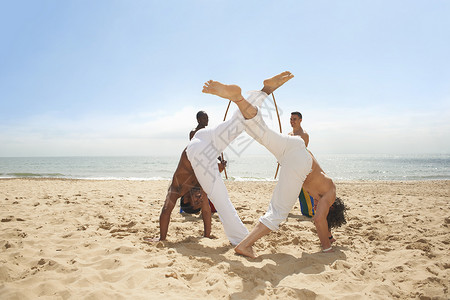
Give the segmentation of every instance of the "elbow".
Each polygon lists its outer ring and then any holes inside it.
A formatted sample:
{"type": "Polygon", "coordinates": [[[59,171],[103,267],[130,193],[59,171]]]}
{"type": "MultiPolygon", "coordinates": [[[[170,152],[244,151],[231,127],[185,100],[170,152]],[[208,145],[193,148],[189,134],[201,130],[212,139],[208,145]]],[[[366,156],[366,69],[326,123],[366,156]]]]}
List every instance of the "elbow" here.
{"type": "Polygon", "coordinates": [[[162,211],[161,209],[160,220],[169,218],[172,210],[168,208],[164,207],[163,207],[162,211]]]}
{"type": "Polygon", "coordinates": [[[316,226],[319,224],[324,224],[322,223],[326,222],[326,216],[325,216],[322,214],[316,214],[314,217],[314,222],[316,226]]]}

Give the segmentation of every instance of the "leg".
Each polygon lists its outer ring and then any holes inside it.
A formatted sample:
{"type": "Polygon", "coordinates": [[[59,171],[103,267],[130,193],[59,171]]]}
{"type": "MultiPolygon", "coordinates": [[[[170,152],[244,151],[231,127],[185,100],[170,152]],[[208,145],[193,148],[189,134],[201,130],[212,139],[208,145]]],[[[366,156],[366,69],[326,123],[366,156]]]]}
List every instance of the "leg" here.
{"type": "Polygon", "coordinates": [[[236,85],[226,85],[216,81],[210,80],[205,83],[202,92],[211,94],[216,95],[222,98],[228,99],[233,102],[236,103],[245,119],[249,119],[255,116],[257,111],[249,102],[245,100],[241,93],[241,88],[236,85]]]}
{"type": "Polygon", "coordinates": [[[298,139],[300,144],[300,138],[282,135],[274,131],[267,126],[263,119],[260,110],[254,118],[245,121],[246,128],[246,132],[254,139],[269,150],[273,154],[281,165],[281,158],[285,150],[287,144],[289,140],[294,140],[298,139]]]}
{"type": "MultiPolygon", "coordinates": [[[[243,239],[248,232],[236,212],[228,197],[227,190],[219,173],[215,159],[220,152],[243,131],[244,127],[242,116],[245,118],[253,118],[256,114],[257,108],[244,99],[241,94],[241,89],[235,85],[225,85],[215,81],[208,81],[203,88],[203,92],[213,94],[223,98],[229,99],[237,104],[242,114],[234,114],[230,120],[221,124],[213,129],[199,131],[187,147],[187,154],[199,182],[208,195],[215,206],[223,224],[226,233],[232,244],[237,244],[243,239]]],[[[272,92],[277,88],[294,76],[290,75],[285,72],[265,81],[266,90],[272,92]]]]}
{"type": "Polygon", "coordinates": [[[211,129],[203,129],[197,132],[195,136],[190,142],[186,150],[187,156],[191,164],[198,181],[214,205],[223,224],[225,233],[232,244],[237,245],[249,232],[240,219],[233,205],[230,200],[222,178],[218,170],[217,157],[244,129],[243,118],[241,114],[235,114],[231,119],[211,129]]]}
{"type": "Polygon", "coordinates": [[[255,256],[251,246],[260,238],[273,230],[277,230],[280,223],[287,219],[289,212],[297,201],[297,197],[300,192],[301,187],[311,169],[313,159],[309,156],[304,147],[302,148],[300,143],[288,143],[285,152],[281,158],[282,164],[278,183],[275,188],[268,210],[265,215],[260,218],[260,222],[255,228],[235,249],[237,253],[254,258],[255,256]]]}
{"type": "Polygon", "coordinates": [[[240,219],[238,214],[230,200],[226,187],[220,174],[218,171],[218,167],[216,163],[205,173],[202,165],[193,165],[193,169],[198,181],[208,196],[208,197],[214,205],[217,212],[223,225],[225,233],[232,245],[236,245],[249,234],[247,229],[240,219]]]}
{"type": "Polygon", "coordinates": [[[234,246],[238,244],[247,236],[249,232],[241,220],[229,197],[226,187],[223,180],[219,174],[220,178],[214,181],[214,186],[212,192],[208,195],[211,201],[214,205],[221,221],[223,225],[225,233],[228,238],[230,242],[234,246]]]}
{"type": "MultiPolygon", "coordinates": [[[[187,147],[187,153],[194,170],[197,170],[196,174],[201,171],[204,173],[210,173],[216,163],[216,158],[236,137],[240,135],[245,128],[244,122],[244,118],[251,118],[255,116],[258,109],[242,97],[240,88],[235,85],[225,85],[219,82],[210,80],[206,82],[203,88],[203,92],[212,94],[229,99],[237,104],[242,114],[235,113],[231,119],[222,123],[214,128],[200,130],[196,134],[187,147]]],[[[270,92],[277,88],[293,77],[289,72],[285,72],[266,80],[263,90],[270,92]]],[[[262,103],[267,96],[263,91],[258,94],[252,94],[248,99],[254,103],[262,103]]],[[[202,185],[203,189],[208,193],[210,192],[212,187],[206,187],[202,185]]]]}
{"type": "MultiPolygon", "coordinates": [[[[264,98],[262,97],[256,97],[247,100],[243,98],[240,87],[233,85],[226,85],[219,82],[210,80],[211,81],[206,82],[203,88],[203,92],[212,94],[229,100],[235,102],[244,118],[248,120],[246,131],[250,135],[256,140],[266,147],[270,151],[274,154],[277,159],[281,156],[286,142],[282,140],[286,137],[284,137],[269,129],[264,122],[261,116],[257,120],[253,120],[258,111],[257,107],[261,105],[264,98]]],[[[271,78],[265,80],[262,92],[269,94],[271,93],[293,77],[293,75],[289,72],[284,72],[271,78]]]]}
{"type": "Polygon", "coordinates": [[[271,78],[264,80],[263,84],[264,84],[262,91],[269,95],[289,80],[293,78],[295,76],[288,71],[285,71],[271,78]]]}
{"type": "Polygon", "coordinates": [[[240,243],[235,248],[235,252],[242,255],[252,258],[256,258],[256,256],[253,250],[252,245],[259,239],[263,236],[271,232],[271,230],[266,226],[262,223],[260,221],[257,225],[247,237],[240,243]]]}
{"type": "MultiPolygon", "coordinates": [[[[210,80],[211,81],[206,82],[203,88],[202,92],[212,94],[227,99],[236,103],[245,119],[250,119],[256,115],[257,109],[253,106],[257,107],[261,105],[262,101],[249,102],[242,96],[240,87],[236,85],[226,85],[219,82],[210,80]]],[[[288,81],[294,77],[290,72],[286,71],[271,78],[264,80],[264,86],[261,92],[265,92],[268,95],[274,91],[288,81]]]]}

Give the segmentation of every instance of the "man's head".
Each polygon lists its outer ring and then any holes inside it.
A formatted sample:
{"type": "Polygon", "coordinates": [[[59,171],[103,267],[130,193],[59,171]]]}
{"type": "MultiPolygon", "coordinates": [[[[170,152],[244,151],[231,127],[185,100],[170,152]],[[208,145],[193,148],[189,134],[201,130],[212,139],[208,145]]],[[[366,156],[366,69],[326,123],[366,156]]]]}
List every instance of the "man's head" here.
{"type": "Polygon", "coordinates": [[[186,195],[188,199],[187,199],[190,204],[191,207],[195,209],[197,209],[201,207],[202,203],[202,191],[200,187],[193,187],[186,195]]]}
{"type": "Polygon", "coordinates": [[[292,112],[291,115],[290,119],[290,123],[293,128],[297,128],[300,127],[300,124],[302,120],[302,114],[299,112],[292,112]]]}
{"type": "Polygon", "coordinates": [[[198,123],[200,126],[205,127],[208,125],[208,121],[209,121],[207,113],[203,111],[199,111],[196,116],[198,123]]]}
{"type": "Polygon", "coordinates": [[[337,196],[335,201],[330,208],[327,216],[327,220],[329,229],[333,228],[337,228],[341,226],[346,223],[345,214],[345,210],[346,212],[347,208],[343,201],[338,197],[337,196]]]}

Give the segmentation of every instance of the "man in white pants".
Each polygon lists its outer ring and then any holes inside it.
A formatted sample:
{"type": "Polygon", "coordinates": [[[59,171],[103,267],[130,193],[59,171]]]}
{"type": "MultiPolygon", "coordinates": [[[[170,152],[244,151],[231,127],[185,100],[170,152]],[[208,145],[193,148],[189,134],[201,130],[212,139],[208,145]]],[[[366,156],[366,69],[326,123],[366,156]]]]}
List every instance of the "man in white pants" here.
{"type": "MultiPolygon", "coordinates": [[[[336,198],[336,189],[334,183],[323,171],[313,156],[306,148],[304,141],[299,136],[284,136],[268,128],[262,118],[258,103],[244,99],[238,86],[234,85],[227,85],[214,81],[210,81],[205,84],[203,92],[213,94],[230,100],[236,103],[245,119],[247,133],[264,146],[275,156],[281,166],[279,181],[274,191],[268,210],[254,229],[234,250],[238,253],[253,258],[257,257],[253,251],[252,246],[256,240],[278,228],[279,224],[287,218],[289,212],[296,202],[302,186],[318,203],[314,220],[324,253],[333,251],[328,236],[327,215],[336,198]]],[[[290,73],[284,71],[285,77],[290,77],[286,81],[294,76],[290,73]]],[[[262,89],[260,99],[267,95],[262,89]]]]}
{"type": "MultiPolygon", "coordinates": [[[[194,187],[198,187],[203,189],[201,200],[193,198],[191,205],[195,208],[201,206],[203,213],[212,213],[208,209],[207,196],[211,200],[217,211],[224,228],[225,233],[232,244],[237,245],[248,235],[248,231],[240,219],[229,198],[227,190],[218,169],[217,158],[234,139],[245,129],[244,118],[240,112],[236,111],[230,120],[222,123],[214,128],[206,128],[198,130],[182,154],[177,168],[173,176],[160,217],[160,240],[166,240],[171,213],[178,199],[194,187]]],[[[254,93],[247,99],[258,106],[271,93],[291,78],[282,73],[264,81],[263,92],[254,93]]],[[[209,231],[205,224],[205,237],[209,231]]],[[[203,92],[207,92],[205,83],[203,92]]]]}

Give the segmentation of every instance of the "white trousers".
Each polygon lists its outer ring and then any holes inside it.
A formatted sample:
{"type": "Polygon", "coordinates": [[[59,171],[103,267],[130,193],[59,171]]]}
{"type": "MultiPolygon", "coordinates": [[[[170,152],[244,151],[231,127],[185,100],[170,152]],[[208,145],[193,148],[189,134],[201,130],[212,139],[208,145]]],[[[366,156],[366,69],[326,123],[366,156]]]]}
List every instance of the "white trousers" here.
{"type": "MultiPolygon", "coordinates": [[[[229,198],[228,192],[218,169],[217,158],[233,140],[243,132],[245,128],[243,115],[237,110],[230,119],[220,124],[214,128],[207,128],[197,131],[187,147],[186,152],[198,181],[215,207],[217,211],[224,228],[225,233],[232,245],[237,245],[247,236],[249,232],[240,219],[234,207],[229,198]]],[[[254,102],[261,102],[268,96],[264,93],[254,93],[248,99],[254,102]]]]}
{"type": "Polygon", "coordinates": [[[297,136],[285,136],[278,133],[267,127],[261,115],[261,109],[258,108],[258,113],[254,118],[245,121],[246,125],[246,132],[257,141],[268,149],[274,155],[281,166],[279,176],[279,180],[276,186],[271,199],[268,210],[265,215],[260,218],[260,222],[272,230],[277,230],[280,223],[286,219],[290,211],[297,201],[303,184],[312,167],[312,159],[311,154],[307,151],[303,139],[297,136]]]}

